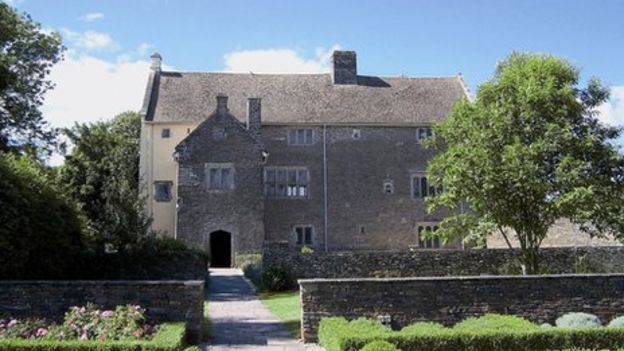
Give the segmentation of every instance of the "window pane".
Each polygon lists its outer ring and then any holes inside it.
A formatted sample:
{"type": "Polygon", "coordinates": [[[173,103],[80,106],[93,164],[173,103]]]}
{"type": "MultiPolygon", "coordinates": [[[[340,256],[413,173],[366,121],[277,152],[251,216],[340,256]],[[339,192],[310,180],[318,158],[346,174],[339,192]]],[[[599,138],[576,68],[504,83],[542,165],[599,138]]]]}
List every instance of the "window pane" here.
{"type": "Polygon", "coordinates": [[[276,174],[275,170],[267,170],[266,173],[266,180],[264,180],[268,183],[274,183],[276,178],[276,174]]]}
{"type": "Polygon", "coordinates": [[[228,168],[223,168],[225,169],[221,169],[221,189],[231,189],[231,183],[232,185],[231,176],[231,170],[228,168]]]}
{"type": "Polygon", "coordinates": [[[434,237],[433,240],[433,247],[436,248],[440,248],[440,241],[438,237],[434,237]]]}
{"type": "Polygon", "coordinates": [[[305,227],[305,244],[309,245],[312,244],[312,228],[310,227],[305,227]]]}
{"type": "Polygon", "coordinates": [[[295,228],[297,244],[303,244],[303,236],[304,236],[303,232],[303,228],[301,227],[297,227],[295,228]]]}
{"type": "Polygon", "coordinates": [[[313,133],[312,129],[306,129],[305,132],[305,144],[312,144],[313,142],[313,133]]]}
{"type": "Polygon", "coordinates": [[[421,194],[420,194],[422,198],[426,197],[427,195],[427,178],[425,177],[421,177],[420,180],[421,186],[420,188],[421,194]]]}
{"type": "Polygon", "coordinates": [[[302,145],[300,144],[304,144],[305,140],[305,130],[301,129],[298,129],[297,132],[297,144],[302,145]]]}
{"type": "Polygon", "coordinates": [[[209,170],[210,174],[209,176],[210,180],[209,188],[212,189],[219,189],[220,182],[218,169],[212,168],[209,170]]]}
{"type": "Polygon", "coordinates": [[[297,171],[295,170],[288,170],[288,181],[289,185],[296,185],[297,183],[297,171]]]}
{"type": "Polygon", "coordinates": [[[289,144],[296,144],[296,130],[289,130],[288,138],[289,142],[289,144]]]}
{"type": "Polygon", "coordinates": [[[287,195],[288,197],[292,197],[297,196],[297,186],[295,185],[289,185],[287,188],[287,195]]]}
{"type": "Polygon", "coordinates": [[[298,195],[299,196],[303,197],[307,196],[307,186],[305,185],[299,185],[298,190],[299,188],[298,195]]]}
{"type": "Polygon", "coordinates": [[[298,183],[301,184],[308,184],[308,171],[306,170],[299,170],[298,173],[298,183]]]}
{"type": "Polygon", "coordinates": [[[277,196],[284,197],[287,195],[287,191],[286,186],[284,183],[278,183],[277,186],[277,196]]]}
{"type": "Polygon", "coordinates": [[[413,198],[419,198],[421,197],[420,186],[420,178],[418,177],[414,177],[412,178],[413,186],[412,184],[413,190],[413,198]]]}
{"type": "Polygon", "coordinates": [[[269,196],[276,196],[276,190],[275,183],[267,183],[266,186],[266,195],[269,196]]]}
{"type": "Polygon", "coordinates": [[[286,183],[286,174],[287,174],[285,170],[278,170],[277,173],[277,182],[282,183],[286,183]]]}
{"type": "Polygon", "coordinates": [[[424,138],[425,134],[425,132],[423,128],[418,128],[418,133],[417,131],[418,137],[417,135],[418,140],[420,140],[424,138]]]}

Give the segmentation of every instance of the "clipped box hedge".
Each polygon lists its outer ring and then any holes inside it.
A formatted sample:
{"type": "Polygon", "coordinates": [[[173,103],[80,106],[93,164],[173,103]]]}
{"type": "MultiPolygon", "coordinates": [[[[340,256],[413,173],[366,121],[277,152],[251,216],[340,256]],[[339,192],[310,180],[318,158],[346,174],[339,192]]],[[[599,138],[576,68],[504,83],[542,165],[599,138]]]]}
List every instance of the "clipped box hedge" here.
{"type": "Polygon", "coordinates": [[[496,351],[553,350],[583,349],[604,350],[615,350],[624,346],[624,328],[605,327],[589,328],[534,328],[529,330],[513,329],[498,329],[482,330],[472,329],[458,330],[442,327],[433,323],[419,323],[407,327],[400,331],[392,331],[372,320],[357,320],[349,322],[343,318],[326,318],[321,321],[319,331],[319,342],[328,351],[359,351],[368,344],[376,340],[383,340],[392,344],[402,351],[496,351]]]}
{"type": "Polygon", "coordinates": [[[179,351],[184,349],[185,345],[185,335],[186,331],[184,323],[165,323],[160,325],[158,330],[151,340],[125,340],[103,341],[87,340],[89,341],[71,340],[53,340],[31,339],[0,339],[0,351],[68,351],[72,350],[83,351],[179,351]]]}

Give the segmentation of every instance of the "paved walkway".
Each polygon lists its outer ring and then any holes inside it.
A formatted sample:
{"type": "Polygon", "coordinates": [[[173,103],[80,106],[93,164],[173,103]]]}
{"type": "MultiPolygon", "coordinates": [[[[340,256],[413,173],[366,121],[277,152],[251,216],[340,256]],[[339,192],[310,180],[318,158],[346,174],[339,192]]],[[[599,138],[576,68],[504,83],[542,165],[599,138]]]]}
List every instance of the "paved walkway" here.
{"type": "Polygon", "coordinates": [[[209,301],[208,305],[211,323],[212,340],[210,345],[206,345],[201,349],[213,351],[246,350],[281,351],[323,350],[315,345],[305,345],[293,338],[286,326],[266,308],[254,293],[250,285],[243,279],[242,272],[237,269],[211,269],[209,287],[209,301]]]}

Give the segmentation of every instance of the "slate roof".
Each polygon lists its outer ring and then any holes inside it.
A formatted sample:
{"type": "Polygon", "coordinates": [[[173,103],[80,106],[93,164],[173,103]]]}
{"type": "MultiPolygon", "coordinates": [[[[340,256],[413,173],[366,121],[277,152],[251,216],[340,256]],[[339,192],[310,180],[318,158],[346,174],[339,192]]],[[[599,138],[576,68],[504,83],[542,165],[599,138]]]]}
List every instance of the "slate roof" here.
{"type": "Polygon", "coordinates": [[[358,85],[333,85],[330,74],[265,74],[165,72],[151,74],[143,110],[146,120],[158,122],[201,122],[216,110],[216,94],[228,95],[228,106],[231,113],[241,120],[245,120],[247,113],[247,98],[252,97],[262,98],[262,123],[286,124],[305,123],[351,124],[366,123],[392,125],[412,124],[410,125],[427,124],[446,118],[454,102],[467,95],[461,76],[434,78],[381,77],[358,76],[358,85]]]}

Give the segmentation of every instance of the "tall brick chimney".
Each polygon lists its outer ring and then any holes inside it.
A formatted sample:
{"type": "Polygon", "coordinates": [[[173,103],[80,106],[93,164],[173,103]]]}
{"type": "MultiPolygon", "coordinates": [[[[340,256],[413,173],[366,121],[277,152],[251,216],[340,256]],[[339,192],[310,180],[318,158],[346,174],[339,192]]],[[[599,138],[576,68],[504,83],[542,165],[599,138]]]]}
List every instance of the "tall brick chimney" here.
{"type": "Polygon", "coordinates": [[[335,84],[350,85],[357,85],[357,74],[356,51],[334,51],[332,57],[333,68],[332,73],[333,83],[335,84]]]}
{"type": "Polygon", "coordinates": [[[219,114],[223,114],[228,112],[227,101],[228,103],[228,98],[226,95],[222,94],[218,94],[216,98],[217,102],[217,107],[216,112],[219,114]]]}
{"type": "Polygon", "coordinates": [[[261,133],[261,98],[248,98],[248,114],[247,127],[251,134],[260,139],[261,133]]]}

